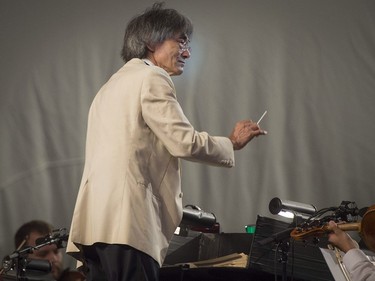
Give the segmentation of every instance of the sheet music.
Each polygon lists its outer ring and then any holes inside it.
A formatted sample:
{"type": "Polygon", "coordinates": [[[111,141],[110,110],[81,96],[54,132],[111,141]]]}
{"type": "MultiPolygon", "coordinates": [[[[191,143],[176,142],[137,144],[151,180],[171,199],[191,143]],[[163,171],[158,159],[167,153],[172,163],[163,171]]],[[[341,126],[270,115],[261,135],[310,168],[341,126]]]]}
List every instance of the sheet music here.
{"type": "Polygon", "coordinates": [[[320,249],[325,260],[331,272],[333,277],[334,277],[335,281],[347,281],[346,277],[345,276],[341,269],[338,261],[335,255],[335,252],[329,249],[320,248],[320,249]]]}

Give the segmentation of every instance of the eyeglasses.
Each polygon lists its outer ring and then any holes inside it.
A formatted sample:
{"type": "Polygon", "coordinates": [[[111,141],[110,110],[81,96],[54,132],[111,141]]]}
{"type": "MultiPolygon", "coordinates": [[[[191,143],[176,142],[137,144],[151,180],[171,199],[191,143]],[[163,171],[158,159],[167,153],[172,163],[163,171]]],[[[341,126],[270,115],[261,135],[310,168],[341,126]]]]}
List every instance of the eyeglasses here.
{"type": "Polygon", "coordinates": [[[190,40],[188,38],[184,39],[183,38],[179,38],[175,40],[178,42],[180,51],[182,53],[186,51],[189,51],[187,52],[191,53],[191,47],[189,46],[190,40]]]}

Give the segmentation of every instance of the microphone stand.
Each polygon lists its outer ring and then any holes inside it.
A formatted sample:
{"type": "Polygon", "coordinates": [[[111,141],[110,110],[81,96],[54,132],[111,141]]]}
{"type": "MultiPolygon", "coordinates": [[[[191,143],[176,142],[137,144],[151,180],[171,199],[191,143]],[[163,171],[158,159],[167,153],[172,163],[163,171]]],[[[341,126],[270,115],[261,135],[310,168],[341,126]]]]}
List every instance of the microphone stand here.
{"type": "Polygon", "coordinates": [[[288,253],[290,248],[290,244],[288,238],[290,238],[290,234],[294,227],[292,228],[288,228],[284,230],[274,234],[269,237],[262,240],[257,243],[263,246],[270,243],[275,242],[276,246],[277,245],[276,250],[277,252],[280,248],[281,257],[279,261],[282,265],[282,281],[286,281],[287,279],[287,271],[288,253]]]}
{"type": "MultiPolygon", "coordinates": [[[[5,258],[6,259],[3,263],[5,271],[5,272],[9,271],[12,267],[14,264],[16,275],[16,280],[22,280],[27,280],[27,278],[25,279],[27,266],[30,263],[27,259],[27,255],[32,253],[36,250],[45,246],[51,244],[48,240],[47,242],[40,244],[36,246],[29,246],[21,250],[17,250],[5,258]]],[[[49,266],[49,271],[51,270],[51,266],[49,261],[45,261],[48,262],[49,266]]]]}
{"type": "Polygon", "coordinates": [[[290,246],[290,245],[289,241],[283,240],[284,241],[280,241],[277,248],[280,248],[281,252],[281,257],[279,260],[279,261],[282,265],[282,281],[287,281],[287,270],[288,254],[290,246]]]}
{"type": "MultiPolygon", "coordinates": [[[[18,249],[11,254],[7,256],[3,262],[3,267],[2,272],[6,272],[10,270],[15,263],[16,269],[16,280],[24,280],[28,263],[27,259],[27,255],[32,253],[36,250],[48,245],[56,244],[58,248],[63,248],[62,242],[68,240],[68,235],[66,234],[60,235],[60,233],[54,236],[50,236],[43,238],[43,242],[35,246],[29,246],[22,249],[18,249]]],[[[48,272],[52,271],[51,270],[51,265],[49,261],[45,261],[49,263],[49,268],[48,272]]],[[[43,269],[41,267],[40,270],[46,270],[46,268],[44,265],[43,269]]],[[[21,245],[19,248],[23,247],[21,245]]]]}

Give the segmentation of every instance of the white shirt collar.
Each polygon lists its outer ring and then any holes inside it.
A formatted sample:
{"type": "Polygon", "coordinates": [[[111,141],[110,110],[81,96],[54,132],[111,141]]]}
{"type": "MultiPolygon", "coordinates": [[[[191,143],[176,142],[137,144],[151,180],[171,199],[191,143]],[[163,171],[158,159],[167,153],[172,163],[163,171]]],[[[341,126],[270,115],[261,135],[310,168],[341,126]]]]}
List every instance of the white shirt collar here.
{"type": "Polygon", "coordinates": [[[148,59],[141,59],[148,65],[154,66],[154,64],[148,59]]]}

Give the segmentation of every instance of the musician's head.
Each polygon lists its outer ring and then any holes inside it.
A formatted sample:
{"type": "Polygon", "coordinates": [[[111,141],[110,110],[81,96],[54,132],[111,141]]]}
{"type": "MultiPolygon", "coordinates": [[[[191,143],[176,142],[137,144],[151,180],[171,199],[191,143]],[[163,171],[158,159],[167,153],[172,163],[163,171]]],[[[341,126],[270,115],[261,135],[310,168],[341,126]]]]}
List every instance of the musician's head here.
{"type": "MultiPolygon", "coordinates": [[[[38,220],[33,220],[22,225],[17,231],[14,238],[15,246],[17,250],[19,247],[24,248],[30,246],[36,246],[36,239],[44,237],[50,234],[53,230],[53,226],[46,222],[38,220]]],[[[61,250],[57,248],[55,244],[44,246],[36,250],[28,255],[28,259],[38,259],[47,260],[51,263],[52,267],[51,273],[54,279],[58,279],[62,271],[63,267],[63,256],[61,250]]]]}

